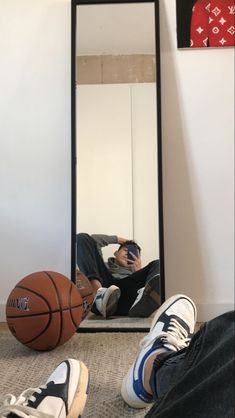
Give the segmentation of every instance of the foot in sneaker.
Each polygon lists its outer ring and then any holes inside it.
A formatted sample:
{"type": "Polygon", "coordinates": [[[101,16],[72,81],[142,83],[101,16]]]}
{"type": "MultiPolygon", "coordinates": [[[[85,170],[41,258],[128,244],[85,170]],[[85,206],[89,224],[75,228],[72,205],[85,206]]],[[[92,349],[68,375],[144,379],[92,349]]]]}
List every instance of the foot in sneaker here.
{"type": "Polygon", "coordinates": [[[168,351],[177,351],[188,346],[193,334],[196,321],[196,307],[192,300],[186,296],[182,295],[175,295],[165,301],[161,307],[156,312],[149,333],[143,339],[140,344],[141,350],[138,355],[136,360],[125,377],[122,384],[121,393],[124,400],[128,405],[134,408],[144,408],[153,402],[153,396],[147,392],[144,386],[144,371],[145,365],[150,356],[168,351]]]}
{"type": "Polygon", "coordinates": [[[80,417],[84,409],[87,397],[88,381],[88,371],[85,365],[80,361],[73,359],[68,359],[59,364],[49,377],[45,385],[34,389],[27,389],[17,398],[10,394],[5,396],[4,404],[0,408],[0,416],[15,418],[20,417],[43,418],[76,418],[80,417]]]}
{"type": "Polygon", "coordinates": [[[138,294],[136,299],[129,311],[128,314],[129,317],[148,317],[161,305],[160,288],[160,275],[156,275],[149,280],[144,287],[138,290],[138,294]]]}
{"type": "Polygon", "coordinates": [[[106,288],[102,287],[98,289],[94,302],[90,311],[96,314],[101,315],[105,318],[114,315],[117,309],[118,301],[120,297],[121,293],[120,289],[116,286],[114,285],[109,286],[111,287],[106,288]]]}

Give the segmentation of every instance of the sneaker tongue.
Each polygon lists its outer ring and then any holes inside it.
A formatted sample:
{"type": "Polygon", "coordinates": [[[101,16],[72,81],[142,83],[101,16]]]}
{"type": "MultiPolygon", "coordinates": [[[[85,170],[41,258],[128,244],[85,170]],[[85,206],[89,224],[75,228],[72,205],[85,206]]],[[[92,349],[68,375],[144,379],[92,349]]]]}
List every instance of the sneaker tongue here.
{"type": "Polygon", "coordinates": [[[141,348],[145,348],[153,344],[154,347],[159,344],[164,345],[161,342],[162,337],[166,336],[167,334],[164,332],[161,333],[157,335],[158,336],[152,334],[151,337],[148,335],[141,340],[140,342],[140,346],[141,348]]]}
{"type": "Polygon", "coordinates": [[[146,336],[141,340],[140,345],[141,348],[147,347],[149,345],[153,344],[156,339],[161,339],[161,337],[165,336],[167,332],[163,331],[165,323],[161,321],[158,321],[146,336]]]}
{"type": "Polygon", "coordinates": [[[141,348],[146,348],[154,344],[155,347],[155,340],[158,347],[162,346],[168,350],[177,351],[188,346],[190,339],[190,329],[187,323],[183,319],[175,315],[171,315],[165,319],[164,315],[162,320],[158,320],[150,329],[149,333],[141,340],[140,345],[141,348]]]}

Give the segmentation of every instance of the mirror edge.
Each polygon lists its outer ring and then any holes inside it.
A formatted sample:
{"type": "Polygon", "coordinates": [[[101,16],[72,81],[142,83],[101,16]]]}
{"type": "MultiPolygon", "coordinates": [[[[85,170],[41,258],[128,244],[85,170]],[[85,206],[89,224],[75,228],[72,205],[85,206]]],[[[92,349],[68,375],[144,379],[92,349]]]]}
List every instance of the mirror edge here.
{"type": "MultiPolygon", "coordinates": [[[[87,4],[126,3],[126,1],[106,0],[101,1],[79,0],[72,0],[71,5],[71,279],[75,284],[76,272],[76,163],[77,165],[76,156],[76,25],[76,8],[78,5],[87,4]]],[[[164,228],[163,205],[163,186],[162,163],[162,131],[161,108],[161,73],[160,50],[160,25],[159,0],[148,1],[155,4],[155,43],[156,65],[156,82],[157,118],[157,146],[158,154],[157,158],[158,162],[158,199],[159,203],[158,208],[159,230],[159,249],[160,267],[161,289],[161,303],[165,302],[165,274],[164,251],[164,228]]],[[[127,3],[140,3],[145,2],[142,0],[128,0],[127,3]]]]}
{"type": "Polygon", "coordinates": [[[156,89],[157,111],[157,146],[158,154],[157,158],[158,164],[158,210],[159,232],[159,249],[160,269],[161,291],[161,303],[165,302],[165,270],[164,247],[164,232],[163,199],[163,178],[162,155],[162,135],[161,96],[161,67],[160,44],[160,17],[159,0],[155,0],[155,44],[156,66],[156,89]]]}
{"type": "Polygon", "coordinates": [[[76,10],[77,2],[76,0],[72,0],[71,5],[71,279],[73,283],[75,283],[76,275],[76,10]]]}

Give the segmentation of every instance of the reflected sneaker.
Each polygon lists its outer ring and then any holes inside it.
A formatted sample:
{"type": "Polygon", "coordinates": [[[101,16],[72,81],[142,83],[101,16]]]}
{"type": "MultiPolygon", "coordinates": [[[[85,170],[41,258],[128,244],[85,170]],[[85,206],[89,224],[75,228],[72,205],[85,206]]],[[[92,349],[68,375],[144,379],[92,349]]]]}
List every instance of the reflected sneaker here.
{"type": "Polygon", "coordinates": [[[129,311],[128,314],[129,317],[148,317],[161,305],[160,286],[160,275],[156,275],[149,280],[144,287],[138,290],[138,294],[136,299],[129,311]]]}
{"type": "Polygon", "coordinates": [[[14,418],[18,417],[27,418],[79,418],[83,412],[87,398],[88,382],[88,369],[82,362],[74,359],[68,359],[59,364],[49,377],[45,385],[32,389],[27,389],[17,398],[10,394],[5,396],[4,404],[0,408],[0,417],[14,418]]]}
{"type": "Polygon", "coordinates": [[[141,349],[136,360],[128,372],[122,383],[121,394],[125,402],[130,406],[134,408],[144,408],[153,402],[153,396],[146,392],[143,384],[145,363],[151,355],[158,354],[169,351],[177,351],[188,346],[193,334],[196,321],[196,307],[192,300],[186,296],[182,295],[175,295],[165,301],[155,314],[149,333],[143,339],[140,343],[141,349]]]}
{"type": "Polygon", "coordinates": [[[121,293],[120,289],[116,286],[114,285],[109,286],[111,287],[106,288],[102,287],[98,289],[94,302],[90,311],[96,314],[101,315],[105,318],[114,315],[117,309],[118,301],[120,297],[121,293]]]}

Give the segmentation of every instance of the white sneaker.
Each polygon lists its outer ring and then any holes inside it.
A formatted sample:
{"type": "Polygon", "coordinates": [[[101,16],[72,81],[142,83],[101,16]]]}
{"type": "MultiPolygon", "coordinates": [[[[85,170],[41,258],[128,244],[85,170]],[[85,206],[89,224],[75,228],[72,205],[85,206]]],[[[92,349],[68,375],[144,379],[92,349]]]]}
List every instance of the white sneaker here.
{"type": "Polygon", "coordinates": [[[153,402],[153,398],[145,389],[143,385],[144,371],[145,364],[149,357],[154,353],[159,354],[168,351],[177,351],[188,346],[193,334],[196,321],[196,308],[194,303],[189,297],[182,295],[175,295],[170,298],[157,310],[152,322],[152,325],[149,332],[140,343],[141,350],[136,360],[128,372],[122,383],[121,394],[125,402],[130,406],[134,408],[144,408],[153,402]]]}
{"type": "Polygon", "coordinates": [[[83,362],[73,359],[68,359],[59,364],[47,380],[46,384],[37,388],[26,389],[18,398],[10,394],[6,395],[3,406],[0,406],[0,417],[5,418],[9,417],[34,418],[75,418],[80,417],[84,409],[87,400],[88,382],[88,370],[83,362]]]}
{"type": "Polygon", "coordinates": [[[120,288],[114,285],[109,286],[111,287],[106,288],[102,287],[98,289],[94,302],[91,309],[92,312],[99,315],[101,314],[104,318],[114,315],[117,309],[118,301],[120,297],[121,293],[120,288]]]}

